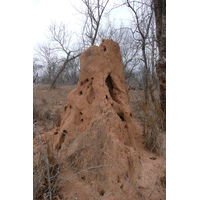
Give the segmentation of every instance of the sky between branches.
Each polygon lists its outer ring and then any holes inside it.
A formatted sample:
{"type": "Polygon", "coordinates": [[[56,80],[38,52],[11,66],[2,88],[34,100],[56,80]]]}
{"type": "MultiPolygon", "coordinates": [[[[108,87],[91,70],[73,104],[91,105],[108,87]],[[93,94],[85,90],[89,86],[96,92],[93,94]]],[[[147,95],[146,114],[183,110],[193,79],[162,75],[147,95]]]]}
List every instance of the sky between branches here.
{"type": "MultiPolygon", "coordinates": [[[[84,9],[84,5],[81,0],[33,0],[33,46],[37,46],[36,45],[44,42],[46,38],[47,37],[44,35],[48,35],[48,27],[51,23],[52,21],[57,23],[60,24],[61,22],[67,25],[70,29],[72,31],[76,33],[80,33],[83,25],[83,17],[73,6],[73,4],[76,8],[80,9],[84,9]]],[[[117,25],[119,26],[121,22],[121,21],[125,24],[129,24],[132,17],[131,14],[126,6],[123,6],[111,11],[110,14],[109,19],[117,25]]],[[[112,5],[121,4],[123,0],[110,0],[107,6],[107,10],[111,9],[114,6],[112,5]]],[[[106,18],[103,18],[102,23],[106,22],[106,18]]]]}

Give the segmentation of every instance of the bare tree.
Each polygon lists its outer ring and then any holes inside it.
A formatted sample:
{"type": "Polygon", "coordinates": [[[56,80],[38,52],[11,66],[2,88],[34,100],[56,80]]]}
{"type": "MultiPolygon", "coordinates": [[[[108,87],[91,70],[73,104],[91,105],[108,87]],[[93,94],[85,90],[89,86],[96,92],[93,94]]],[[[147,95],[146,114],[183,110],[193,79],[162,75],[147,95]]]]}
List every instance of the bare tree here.
{"type": "Polygon", "coordinates": [[[53,43],[53,50],[59,52],[62,56],[64,53],[64,58],[62,58],[63,63],[61,67],[58,70],[50,86],[50,89],[53,89],[55,85],[56,81],[66,67],[69,62],[76,58],[80,56],[80,53],[78,47],[75,51],[74,49],[76,49],[71,45],[72,41],[72,33],[68,30],[66,25],[62,24],[59,25],[59,26],[54,23],[52,23],[49,27],[50,35],[50,39],[53,43]]]}
{"type": "Polygon", "coordinates": [[[62,24],[61,23],[58,27],[55,23],[52,23],[49,27],[50,35],[49,39],[54,43],[53,47],[54,51],[60,52],[63,56],[65,53],[62,66],[59,68],[50,86],[50,90],[51,89],[55,86],[56,81],[63,71],[67,66],[70,66],[69,63],[76,58],[80,56],[81,52],[82,46],[85,46],[83,47],[94,45],[97,40],[98,33],[103,14],[107,5],[109,1],[110,0],[96,0],[98,1],[92,0],[94,1],[86,0],[82,0],[83,4],[87,7],[84,11],[85,12],[79,11],[79,12],[85,15],[85,22],[83,26],[82,38],[83,44],[79,45],[80,46],[76,48],[72,47],[72,33],[68,30],[66,25],[62,24]]]}
{"type": "Polygon", "coordinates": [[[128,7],[130,8],[134,15],[136,20],[136,28],[132,32],[134,36],[135,40],[141,42],[142,56],[143,56],[142,60],[144,63],[145,68],[144,73],[144,79],[145,77],[144,85],[145,99],[145,103],[147,104],[149,100],[148,89],[148,67],[146,51],[147,38],[148,40],[150,26],[153,14],[152,6],[152,2],[150,1],[151,2],[144,1],[146,2],[140,1],[142,2],[127,0],[126,2],[128,7]]]}
{"type": "Polygon", "coordinates": [[[159,77],[160,89],[160,98],[161,108],[165,116],[166,116],[166,0],[153,0],[154,6],[155,15],[156,23],[156,32],[157,44],[159,52],[159,59],[156,65],[156,69],[158,77],[159,77]]]}
{"type": "Polygon", "coordinates": [[[155,107],[157,106],[156,101],[155,95],[154,93],[155,91],[158,87],[157,82],[157,78],[156,78],[157,76],[155,66],[155,62],[157,58],[158,54],[157,56],[157,48],[155,44],[156,41],[155,36],[155,30],[154,15],[152,18],[151,29],[150,33],[149,42],[151,50],[151,79],[149,85],[149,90],[152,101],[154,103],[155,107]]]}
{"type": "Polygon", "coordinates": [[[44,66],[40,64],[39,65],[39,60],[36,55],[34,55],[33,60],[33,83],[36,83],[37,85],[39,78],[39,71],[41,71],[44,66]]]}
{"type": "Polygon", "coordinates": [[[109,1],[110,0],[82,0],[82,1],[86,8],[84,11],[82,11],[76,8],[79,13],[83,14],[85,18],[84,21],[83,29],[82,34],[82,39],[84,47],[87,47],[95,44],[97,40],[99,28],[100,28],[100,24],[103,16],[103,14],[109,1]]]}
{"type": "Polygon", "coordinates": [[[77,84],[79,78],[80,70],[80,62],[78,58],[71,60],[67,65],[58,79],[58,82],[64,84],[77,84]]]}
{"type": "Polygon", "coordinates": [[[58,61],[58,56],[54,50],[52,49],[51,44],[52,43],[46,43],[48,44],[39,45],[37,49],[36,50],[37,57],[38,61],[40,64],[36,66],[44,66],[39,69],[43,68],[43,72],[48,76],[48,83],[51,84],[55,73],[55,69],[57,65],[58,61]]]}
{"type": "Polygon", "coordinates": [[[37,84],[38,80],[37,82],[38,78],[38,72],[34,75],[33,79],[33,83],[37,84]]]}

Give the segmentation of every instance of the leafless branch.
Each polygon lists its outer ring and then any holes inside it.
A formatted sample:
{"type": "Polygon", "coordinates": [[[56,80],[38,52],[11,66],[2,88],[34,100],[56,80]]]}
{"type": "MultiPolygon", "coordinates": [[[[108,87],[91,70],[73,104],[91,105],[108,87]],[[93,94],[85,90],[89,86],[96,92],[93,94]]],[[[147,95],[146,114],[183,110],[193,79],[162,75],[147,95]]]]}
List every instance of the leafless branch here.
{"type": "Polygon", "coordinates": [[[85,12],[79,11],[81,10],[76,9],[77,11],[85,16],[85,21],[83,27],[83,29],[82,38],[85,45],[87,41],[89,46],[92,45],[94,45],[97,39],[99,29],[103,14],[109,1],[110,0],[100,0],[94,1],[86,0],[82,0],[82,2],[85,6],[86,9],[85,12]]]}

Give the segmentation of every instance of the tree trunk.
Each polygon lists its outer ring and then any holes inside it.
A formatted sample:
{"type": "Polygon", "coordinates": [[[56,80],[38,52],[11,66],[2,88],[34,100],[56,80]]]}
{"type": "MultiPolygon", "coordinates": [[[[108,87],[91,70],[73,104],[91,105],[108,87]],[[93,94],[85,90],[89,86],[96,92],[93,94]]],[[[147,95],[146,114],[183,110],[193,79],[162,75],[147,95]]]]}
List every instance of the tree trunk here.
{"type": "Polygon", "coordinates": [[[152,25],[152,52],[151,57],[152,73],[152,78],[150,83],[149,86],[150,95],[153,103],[156,109],[157,104],[156,106],[156,103],[154,91],[156,90],[157,86],[156,79],[155,75],[155,71],[154,56],[154,45],[155,39],[153,29],[154,31],[154,27],[152,25]],[[155,85],[156,83],[156,86],[153,85],[155,85]]]}
{"type": "Polygon", "coordinates": [[[165,121],[166,119],[166,0],[154,0],[154,7],[156,22],[156,30],[157,44],[159,52],[159,59],[156,66],[156,69],[159,80],[160,86],[160,105],[165,117],[165,121]]]}
{"type": "Polygon", "coordinates": [[[81,55],[79,54],[69,59],[67,58],[65,61],[63,65],[58,72],[55,77],[50,86],[50,90],[53,89],[58,78],[65,68],[68,62],[69,62],[79,56],[81,55]]]}
{"type": "Polygon", "coordinates": [[[145,39],[143,39],[142,46],[143,57],[145,66],[144,67],[144,86],[145,100],[145,104],[147,105],[149,101],[148,88],[148,68],[146,56],[145,47],[145,39]]]}
{"type": "Polygon", "coordinates": [[[49,83],[51,86],[51,66],[49,62],[48,66],[49,70],[49,83]]]}

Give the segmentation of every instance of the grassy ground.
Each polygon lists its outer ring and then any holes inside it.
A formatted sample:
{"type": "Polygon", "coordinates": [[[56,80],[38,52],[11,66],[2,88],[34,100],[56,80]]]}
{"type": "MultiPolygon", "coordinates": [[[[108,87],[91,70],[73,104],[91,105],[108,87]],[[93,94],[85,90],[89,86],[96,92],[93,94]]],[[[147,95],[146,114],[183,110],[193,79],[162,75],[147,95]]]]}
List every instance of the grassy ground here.
{"type": "Polygon", "coordinates": [[[34,122],[37,122],[36,125],[37,130],[41,133],[48,131],[60,125],[61,117],[61,115],[64,105],[67,104],[67,96],[69,93],[75,86],[57,86],[56,89],[50,91],[49,89],[49,85],[40,85],[34,90],[33,97],[33,118],[34,122]]]}

